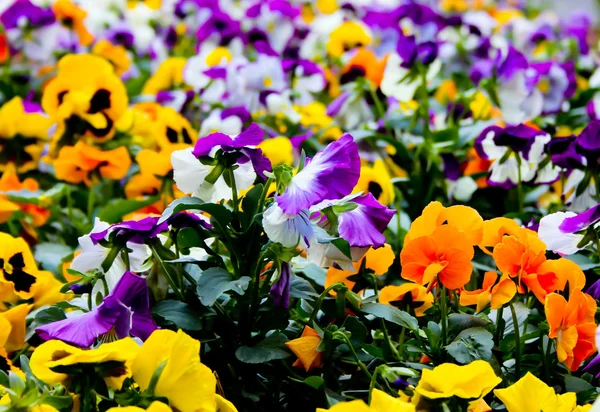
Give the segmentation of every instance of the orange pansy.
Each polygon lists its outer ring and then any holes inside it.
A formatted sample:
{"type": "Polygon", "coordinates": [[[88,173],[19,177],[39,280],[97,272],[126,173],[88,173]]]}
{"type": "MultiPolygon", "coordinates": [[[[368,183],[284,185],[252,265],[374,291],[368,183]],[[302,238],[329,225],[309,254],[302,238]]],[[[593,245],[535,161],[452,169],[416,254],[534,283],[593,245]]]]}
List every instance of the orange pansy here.
{"type": "Polygon", "coordinates": [[[404,303],[414,309],[416,316],[423,316],[426,310],[433,306],[433,295],[423,286],[416,283],[408,282],[401,285],[393,285],[382,288],[379,294],[379,303],[396,306],[398,304],[404,304],[404,303]]]}
{"type": "Polygon", "coordinates": [[[460,289],[471,279],[472,267],[471,261],[474,255],[474,251],[467,235],[450,224],[436,227],[432,234],[416,238],[405,245],[400,255],[402,268],[402,277],[425,286],[437,280],[449,289],[460,289]]]}
{"type": "Polygon", "coordinates": [[[546,294],[554,291],[557,280],[557,275],[552,272],[543,272],[539,270],[541,265],[546,261],[546,246],[538,237],[536,233],[528,229],[520,228],[515,235],[504,236],[499,244],[494,247],[493,256],[496,264],[502,273],[512,278],[517,277],[518,293],[525,293],[524,285],[542,302],[544,301],[546,294]]]}
{"type": "Polygon", "coordinates": [[[127,150],[124,146],[112,150],[104,151],[94,147],[89,146],[80,141],[74,146],[66,146],[61,149],[57,159],[53,162],[55,169],[57,178],[75,184],[83,182],[89,186],[92,184],[90,177],[91,172],[98,171],[101,176],[108,179],[117,180],[122,179],[127,173],[131,164],[131,159],[127,150]]]}
{"type": "Polygon", "coordinates": [[[439,202],[431,202],[423,211],[421,216],[416,219],[412,224],[405,238],[405,244],[419,237],[431,235],[436,228],[446,224],[453,227],[459,232],[465,236],[466,240],[469,245],[478,245],[481,241],[483,234],[483,220],[476,210],[467,206],[457,205],[446,208],[439,202]]]}
{"type": "MultiPolygon", "coordinates": [[[[383,247],[376,249],[369,249],[363,258],[356,262],[352,263],[354,270],[350,271],[335,268],[333,266],[329,268],[326,277],[325,286],[326,288],[338,282],[343,282],[349,289],[353,288],[356,282],[347,279],[348,277],[357,274],[364,260],[366,259],[365,268],[373,271],[375,275],[380,276],[385,274],[394,261],[395,256],[391,246],[386,243],[383,247]]],[[[333,295],[336,293],[333,290],[329,292],[333,295]]]]}
{"type": "Polygon", "coordinates": [[[378,87],[381,83],[387,60],[387,56],[386,56],[379,60],[373,51],[360,47],[342,71],[342,79],[344,75],[351,74],[354,70],[357,74],[361,74],[372,82],[378,87]]]}
{"type": "Polygon", "coordinates": [[[298,357],[297,361],[292,365],[298,367],[303,367],[308,372],[309,370],[322,367],[322,353],[317,351],[317,349],[322,340],[316,331],[309,326],[305,326],[301,337],[285,343],[288,348],[298,357]]]}
{"type": "Polygon", "coordinates": [[[507,235],[516,234],[521,228],[517,222],[512,219],[501,217],[483,221],[483,234],[481,242],[479,244],[480,249],[486,253],[491,255],[492,254],[487,248],[493,249],[498,243],[501,243],[503,236],[507,235]]]}
{"type": "Polygon", "coordinates": [[[489,304],[492,309],[498,309],[511,300],[516,293],[516,286],[513,280],[506,276],[501,277],[500,281],[496,285],[499,275],[495,272],[490,271],[485,273],[482,288],[477,290],[471,291],[463,290],[460,295],[460,305],[467,306],[477,305],[477,312],[484,310],[489,304]]]}
{"type": "Polygon", "coordinates": [[[73,3],[71,0],[57,0],[52,7],[56,17],[60,21],[66,26],[73,29],[76,33],[82,46],[87,46],[91,44],[94,38],[92,34],[87,29],[84,22],[87,16],[87,12],[73,3]]]}
{"type": "Polygon", "coordinates": [[[556,277],[556,281],[554,285],[554,291],[563,291],[568,286],[570,293],[576,290],[583,290],[586,282],[586,277],[579,265],[572,261],[565,258],[560,258],[555,260],[547,260],[540,265],[538,269],[538,273],[543,274],[553,273],[556,277]]]}
{"type": "Polygon", "coordinates": [[[571,293],[568,301],[562,296],[556,293],[547,294],[545,302],[545,314],[550,327],[549,338],[556,339],[556,351],[559,362],[564,362],[571,372],[577,370],[583,361],[588,358],[596,352],[595,338],[596,326],[594,318],[597,306],[594,299],[580,290],[576,290],[571,293]]]}

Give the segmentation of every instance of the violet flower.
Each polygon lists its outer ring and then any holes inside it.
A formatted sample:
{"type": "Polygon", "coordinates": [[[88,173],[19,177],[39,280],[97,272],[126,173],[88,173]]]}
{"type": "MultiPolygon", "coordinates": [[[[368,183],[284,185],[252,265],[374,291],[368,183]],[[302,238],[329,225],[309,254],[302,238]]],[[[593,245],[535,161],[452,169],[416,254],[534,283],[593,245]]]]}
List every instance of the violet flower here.
{"type": "Polygon", "coordinates": [[[275,307],[280,308],[288,309],[289,307],[290,296],[291,274],[291,268],[289,262],[282,262],[281,267],[281,273],[279,278],[271,287],[270,291],[270,295],[273,300],[275,307]]]}
{"type": "Polygon", "coordinates": [[[148,287],[145,278],[126,271],[111,292],[99,306],[86,313],[42,326],[36,329],[37,334],[44,340],[58,339],[67,343],[81,347],[90,347],[96,340],[104,337],[108,334],[120,339],[131,335],[145,340],[158,328],[151,316],[148,287]]]}
{"type": "Polygon", "coordinates": [[[21,27],[24,22],[33,27],[38,27],[50,25],[56,21],[53,11],[50,9],[44,9],[34,4],[29,0],[16,0],[0,15],[0,21],[3,25],[5,30],[8,30],[21,27]]]}

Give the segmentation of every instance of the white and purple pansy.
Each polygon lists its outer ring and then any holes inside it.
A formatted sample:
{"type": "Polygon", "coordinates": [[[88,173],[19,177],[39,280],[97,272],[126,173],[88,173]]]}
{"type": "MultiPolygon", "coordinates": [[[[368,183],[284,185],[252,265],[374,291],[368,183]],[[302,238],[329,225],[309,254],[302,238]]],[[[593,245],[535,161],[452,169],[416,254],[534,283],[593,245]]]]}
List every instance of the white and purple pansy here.
{"type": "Polygon", "coordinates": [[[263,156],[261,149],[256,147],[262,140],[264,133],[260,127],[254,123],[247,129],[236,136],[232,137],[223,133],[214,133],[198,140],[194,148],[189,148],[173,152],[171,159],[174,171],[174,179],[179,189],[185,193],[191,194],[207,202],[213,202],[232,199],[232,189],[226,182],[221,170],[216,180],[207,179],[218,165],[205,164],[200,161],[200,157],[213,157],[220,149],[224,152],[234,152],[239,155],[236,162],[237,168],[232,171],[237,190],[247,190],[254,182],[257,176],[265,178],[265,172],[271,170],[271,165],[269,160],[263,156]]]}
{"type": "Polygon", "coordinates": [[[560,63],[552,61],[546,62],[532,63],[528,70],[528,74],[535,86],[543,95],[543,114],[555,113],[559,111],[563,108],[563,103],[574,95],[577,87],[575,68],[573,62],[560,63]]]}
{"type": "Polygon", "coordinates": [[[508,189],[516,186],[521,183],[547,184],[558,180],[561,169],[550,162],[546,162],[542,168],[538,167],[544,159],[546,145],[551,139],[547,133],[532,128],[523,124],[504,128],[497,126],[491,126],[485,129],[475,140],[475,148],[480,157],[493,162],[489,169],[488,182],[492,185],[508,189]]]}
{"type": "Polygon", "coordinates": [[[541,240],[547,245],[547,249],[555,252],[561,255],[570,255],[575,253],[583,247],[581,243],[585,236],[584,231],[600,222],[600,204],[597,205],[579,214],[572,212],[557,212],[546,216],[541,219],[538,231],[541,240]]]}

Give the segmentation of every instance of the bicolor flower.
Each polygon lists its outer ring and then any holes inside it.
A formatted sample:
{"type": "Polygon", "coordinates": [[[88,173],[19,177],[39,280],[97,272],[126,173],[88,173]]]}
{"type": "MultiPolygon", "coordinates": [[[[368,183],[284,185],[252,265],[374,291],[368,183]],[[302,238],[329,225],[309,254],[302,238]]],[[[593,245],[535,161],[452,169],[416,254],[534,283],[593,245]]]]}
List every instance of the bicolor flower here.
{"type": "MultiPolygon", "coordinates": [[[[350,265],[350,270],[340,269],[333,266],[329,267],[326,275],[325,286],[326,288],[337,283],[342,282],[351,290],[355,287],[356,282],[348,279],[357,274],[363,265],[366,270],[370,271],[377,276],[385,275],[392,264],[395,258],[392,248],[388,243],[382,247],[377,249],[369,249],[363,257],[350,265]]],[[[330,294],[335,294],[335,291],[330,291],[330,294]]]]}
{"type": "Polygon", "coordinates": [[[112,180],[119,180],[125,177],[131,165],[131,159],[128,151],[125,146],[121,146],[115,149],[104,151],[92,146],[89,146],[82,141],[78,141],[74,146],[64,146],[58,152],[58,156],[53,160],[53,164],[57,178],[73,184],[85,183],[88,187],[98,183],[98,176],[112,180]]]}
{"type": "Polygon", "coordinates": [[[538,184],[552,183],[558,179],[561,169],[549,162],[542,168],[537,168],[544,158],[545,145],[550,141],[550,135],[522,124],[517,126],[511,126],[504,128],[497,126],[491,126],[485,129],[475,141],[475,147],[479,155],[484,159],[493,161],[489,172],[488,181],[491,185],[498,186],[508,189],[525,182],[532,182],[538,184]]]}
{"type": "Polygon", "coordinates": [[[597,350],[595,343],[595,337],[597,326],[595,322],[596,304],[595,299],[579,290],[575,290],[570,295],[568,301],[561,295],[554,293],[547,295],[544,306],[547,320],[550,326],[549,338],[556,339],[556,351],[559,362],[563,362],[569,370],[576,371],[582,362],[594,354],[597,350]]]}
{"type": "Polygon", "coordinates": [[[372,167],[365,165],[361,166],[359,179],[352,193],[370,193],[381,203],[385,205],[389,205],[393,204],[395,197],[395,191],[393,183],[391,181],[391,177],[387,167],[382,159],[377,159],[374,163],[372,167]]]}
{"type": "Polygon", "coordinates": [[[125,379],[132,376],[132,364],[141,347],[131,338],[127,337],[113,342],[105,343],[94,349],[81,349],[57,340],[50,340],[40,345],[33,353],[30,360],[30,366],[33,373],[40,380],[48,384],[64,383],[71,377],[78,379],[83,377],[74,376],[61,372],[54,372],[54,368],[65,370],[69,367],[77,366],[88,370],[87,373],[93,373],[104,379],[107,385],[114,390],[120,390],[125,379]]]}
{"type": "Polygon", "coordinates": [[[52,124],[52,120],[42,113],[40,108],[37,104],[23,100],[19,97],[15,97],[3,105],[0,109],[0,171],[4,171],[13,166],[17,173],[24,173],[35,169],[40,159],[44,146],[48,140],[49,129],[52,124]]]}
{"type": "Polygon", "coordinates": [[[44,340],[57,339],[70,344],[85,348],[89,347],[98,340],[107,341],[122,339],[131,335],[139,338],[143,341],[147,339],[157,327],[150,312],[149,291],[145,278],[126,271],[111,291],[104,299],[101,304],[86,313],[74,314],[66,319],[44,325],[36,329],[36,333],[44,340]]]}
{"type": "Polygon", "coordinates": [[[112,138],[115,132],[115,124],[127,110],[128,99],[125,87],[119,78],[115,73],[112,65],[102,57],[86,54],[71,54],[62,58],[58,64],[58,75],[50,81],[44,90],[42,98],[42,107],[58,125],[52,141],[51,156],[55,156],[61,147],[67,145],[73,145],[81,138],[95,143],[104,142],[112,138]]]}
{"type": "Polygon", "coordinates": [[[574,64],[570,61],[562,64],[552,61],[530,64],[534,74],[533,81],[537,88],[543,95],[543,114],[555,113],[561,110],[563,103],[574,95],[577,88],[576,83],[576,76],[574,64]]]}
{"type": "Polygon", "coordinates": [[[426,311],[433,306],[434,297],[432,293],[428,291],[425,287],[419,284],[411,282],[407,282],[401,285],[389,285],[382,288],[379,293],[379,302],[385,304],[393,305],[402,309],[409,308],[413,310],[418,317],[424,316],[426,311]]]}
{"type": "Polygon", "coordinates": [[[223,133],[214,133],[199,140],[193,148],[173,152],[171,159],[174,171],[174,179],[179,189],[185,193],[190,193],[206,201],[228,200],[232,198],[232,192],[223,175],[223,165],[215,165],[205,164],[198,158],[213,157],[220,151],[225,154],[231,153],[237,157],[237,168],[233,170],[233,174],[237,190],[247,190],[254,182],[257,176],[265,177],[264,172],[272,169],[269,160],[262,155],[262,151],[256,147],[262,140],[264,133],[257,124],[252,124],[249,128],[233,138],[223,133]]]}

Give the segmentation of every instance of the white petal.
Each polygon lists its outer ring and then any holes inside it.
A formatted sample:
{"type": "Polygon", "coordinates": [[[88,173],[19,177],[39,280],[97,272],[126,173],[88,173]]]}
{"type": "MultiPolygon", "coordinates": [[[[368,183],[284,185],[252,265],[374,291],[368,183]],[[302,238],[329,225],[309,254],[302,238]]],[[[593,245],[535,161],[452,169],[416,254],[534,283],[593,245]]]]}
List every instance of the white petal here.
{"type": "Polygon", "coordinates": [[[576,253],[579,249],[577,246],[579,242],[583,239],[583,235],[569,233],[565,233],[559,230],[559,226],[563,223],[564,219],[571,217],[576,216],[576,213],[570,212],[557,212],[543,217],[540,221],[538,232],[540,238],[546,245],[547,249],[563,255],[570,255],[576,253]]]}
{"type": "Polygon", "coordinates": [[[200,187],[206,177],[212,169],[212,167],[204,165],[192,154],[193,149],[191,148],[175,151],[171,155],[171,161],[174,171],[174,180],[180,190],[187,194],[192,194],[201,198],[200,193],[200,187]]]}

